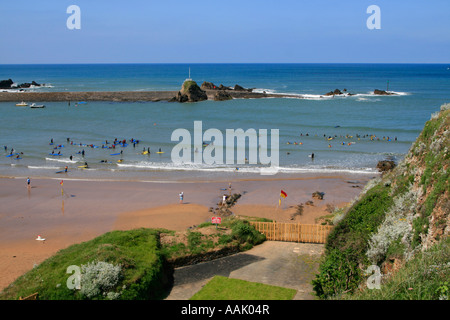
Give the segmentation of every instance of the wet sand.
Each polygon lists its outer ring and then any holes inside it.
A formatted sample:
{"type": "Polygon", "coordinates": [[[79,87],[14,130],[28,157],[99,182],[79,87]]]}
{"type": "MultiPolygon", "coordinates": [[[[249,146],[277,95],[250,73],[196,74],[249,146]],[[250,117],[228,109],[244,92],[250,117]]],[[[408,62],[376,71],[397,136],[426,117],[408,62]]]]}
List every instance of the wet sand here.
{"type": "MultiPolygon", "coordinates": [[[[224,181],[166,182],[64,180],[63,193],[58,179],[32,179],[31,188],[27,188],[25,179],[0,178],[0,291],[22,274],[26,272],[58,251],[73,244],[89,240],[111,230],[124,230],[141,227],[158,228],[180,231],[210,220],[212,215],[208,208],[216,206],[224,194],[228,193],[228,183],[224,181]],[[181,191],[185,192],[184,203],[180,205],[178,196],[181,191]],[[45,241],[35,241],[39,234],[45,241]]],[[[242,195],[232,212],[237,215],[262,217],[280,221],[287,221],[305,223],[315,223],[315,219],[326,214],[326,205],[341,206],[356,197],[371,175],[335,175],[337,176],[299,177],[288,179],[251,179],[232,181],[232,193],[238,193],[242,195]],[[310,200],[314,200],[314,206],[304,205],[304,214],[290,221],[295,206],[310,200]],[[312,194],[315,190],[326,193],[323,200],[312,199],[312,194]],[[289,195],[278,208],[278,202],[281,188],[289,195]]]]}

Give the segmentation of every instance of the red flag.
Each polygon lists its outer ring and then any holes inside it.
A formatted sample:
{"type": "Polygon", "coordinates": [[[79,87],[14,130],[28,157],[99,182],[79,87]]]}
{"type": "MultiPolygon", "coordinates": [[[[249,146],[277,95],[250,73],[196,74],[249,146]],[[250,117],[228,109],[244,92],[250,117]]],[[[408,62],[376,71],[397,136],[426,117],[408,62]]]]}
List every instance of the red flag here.
{"type": "Polygon", "coordinates": [[[281,193],[280,196],[284,198],[288,197],[287,196],[287,193],[282,190],[281,189],[281,193]]]}

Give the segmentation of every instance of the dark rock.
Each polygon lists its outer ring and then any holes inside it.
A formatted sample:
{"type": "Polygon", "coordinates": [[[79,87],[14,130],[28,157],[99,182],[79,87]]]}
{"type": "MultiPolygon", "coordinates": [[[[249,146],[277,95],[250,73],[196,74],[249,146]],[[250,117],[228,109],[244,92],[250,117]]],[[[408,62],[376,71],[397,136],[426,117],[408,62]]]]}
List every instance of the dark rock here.
{"type": "Polygon", "coordinates": [[[392,93],[382,90],[375,89],[374,92],[375,95],[394,95],[394,93],[392,93]]]}
{"type": "Polygon", "coordinates": [[[222,90],[221,91],[217,91],[214,95],[214,100],[217,101],[222,101],[229,100],[233,99],[231,95],[227,92],[222,90]]]}
{"type": "Polygon", "coordinates": [[[323,95],[327,96],[338,95],[342,95],[343,93],[338,89],[333,90],[335,91],[331,91],[323,95]]]}
{"type": "Polygon", "coordinates": [[[312,196],[314,198],[316,198],[320,200],[323,200],[324,194],[324,192],[321,192],[317,191],[313,193],[312,196]]]}
{"type": "Polygon", "coordinates": [[[215,83],[209,82],[204,81],[201,86],[201,89],[204,90],[214,90],[219,89],[213,84],[215,83]]]}
{"type": "Polygon", "coordinates": [[[187,102],[195,102],[200,101],[207,100],[207,97],[206,92],[201,89],[200,88],[195,81],[189,80],[191,81],[185,81],[181,89],[177,94],[175,98],[170,101],[187,102]]]}
{"type": "Polygon", "coordinates": [[[42,86],[34,81],[30,82],[32,83],[23,83],[17,86],[17,88],[30,88],[32,86],[42,86]]]}
{"type": "Polygon", "coordinates": [[[10,79],[6,80],[1,80],[0,83],[0,89],[10,89],[12,87],[13,81],[10,79]]]}
{"type": "Polygon", "coordinates": [[[237,91],[246,91],[246,89],[241,86],[237,84],[234,86],[234,90],[237,91]]]}
{"type": "Polygon", "coordinates": [[[179,91],[174,99],[172,99],[172,101],[183,102],[187,102],[189,99],[187,95],[183,94],[179,91]]]}
{"type": "Polygon", "coordinates": [[[377,169],[381,172],[386,172],[392,170],[396,165],[394,161],[390,160],[381,160],[383,161],[379,161],[377,165],[377,169]]]}
{"type": "Polygon", "coordinates": [[[232,88],[230,87],[225,86],[222,84],[217,88],[220,90],[232,90],[232,88]]]}

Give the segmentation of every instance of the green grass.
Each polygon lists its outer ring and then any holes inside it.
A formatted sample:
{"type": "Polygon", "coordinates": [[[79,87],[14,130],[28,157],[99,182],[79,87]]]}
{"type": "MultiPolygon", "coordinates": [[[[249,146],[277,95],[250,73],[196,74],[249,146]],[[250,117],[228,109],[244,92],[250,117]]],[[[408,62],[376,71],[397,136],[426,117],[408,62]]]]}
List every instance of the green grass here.
{"type": "Polygon", "coordinates": [[[209,222],[200,225],[194,230],[187,231],[187,245],[177,242],[169,244],[163,245],[161,249],[167,260],[172,261],[179,259],[183,260],[186,256],[200,256],[212,250],[234,247],[240,251],[250,250],[252,247],[265,241],[265,236],[259,232],[245,220],[230,217],[222,220],[222,224],[217,229],[217,234],[213,235],[205,235],[200,232],[201,228],[210,227],[214,225],[209,222]],[[231,234],[226,234],[226,231],[231,229],[231,234]]]}
{"type": "Polygon", "coordinates": [[[202,289],[189,299],[192,300],[292,300],[297,292],[295,289],[292,289],[275,286],[252,282],[236,279],[232,279],[221,276],[216,276],[208,282],[202,289]]]}
{"type": "MultiPolygon", "coordinates": [[[[101,261],[116,265],[120,264],[122,268],[121,280],[116,288],[116,292],[121,292],[120,298],[130,300],[158,298],[163,295],[162,280],[164,276],[163,260],[159,248],[158,230],[148,229],[137,229],[129,231],[112,231],[89,241],[73,245],[59,252],[20,277],[0,294],[0,299],[17,299],[38,292],[40,300],[81,300],[86,298],[77,290],[69,289],[66,284],[68,279],[72,275],[67,273],[67,268],[74,265],[80,267],[90,262],[101,261]]],[[[94,299],[104,299],[103,295],[94,299]]]]}

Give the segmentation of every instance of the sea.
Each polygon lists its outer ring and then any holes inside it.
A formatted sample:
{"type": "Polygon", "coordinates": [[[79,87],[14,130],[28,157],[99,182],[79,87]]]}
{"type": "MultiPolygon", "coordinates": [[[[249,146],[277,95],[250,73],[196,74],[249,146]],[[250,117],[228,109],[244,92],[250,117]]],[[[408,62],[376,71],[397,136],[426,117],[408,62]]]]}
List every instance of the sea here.
{"type": "Polygon", "coordinates": [[[433,113],[437,112],[442,104],[450,102],[450,65],[440,64],[70,64],[64,65],[52,64],[48,65],[0,65],[0,80],[11,79],[17,84],[34,81],[43,85],[24,90],[38,92],[104,91],[177,91],[189,76],[200,85],[205,81],[232,87],[237,84],[254,91],[293,96],[256,99],[236,99],[225,101],[206,101],[190,103],[166,102],[101,102],[85,101],[43,102],[45,108],[20,107],[11,102],[0,102],[0,176],[20,178],[51,178],[58,179],[170,181],[197,179],[244,178],[261,174],[263,168],[276,165],[277,176],[288,177],[298,174],[335,174],[350,173],[374,175],[378,172],[376,166],[380,160],[401,161],[433,113]],[[246,145],[234,144],[235,157],[227,162],[225,156],[227,148],[233,148],[226,138],[227,129],[260,132],[267,130],[268,155],[277,155],[270,164],[259,159],[250,163],[250,156],[260,150],[263,137],[259,136],[257,147],[248,140],[246,145]],[[203,136],[200,150],[194,146],[194,124],[201,121],[202,134],[210,129],[220,133],[208,140],[203,136]],[[183,162],[174,161],[173,151],[183,143],[183,162]],[[191,133],[190,140],[182,139],[173,133],[178,129],[191,133]],[[207,150],[216,157],[214,162],[202,159],[207,150]],[[374,95],[374,89],[389,91],[394,95],[374,95]],[[244,149],[246,162],[239,161],[238,148],[244,149]],[[332,96],[324,95],[337,89],[345,94],[332,96]],[[67,165],[69,171],[61,173],[67,165]]]}

